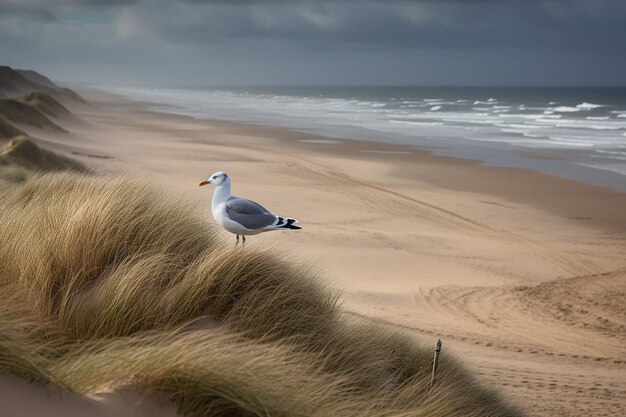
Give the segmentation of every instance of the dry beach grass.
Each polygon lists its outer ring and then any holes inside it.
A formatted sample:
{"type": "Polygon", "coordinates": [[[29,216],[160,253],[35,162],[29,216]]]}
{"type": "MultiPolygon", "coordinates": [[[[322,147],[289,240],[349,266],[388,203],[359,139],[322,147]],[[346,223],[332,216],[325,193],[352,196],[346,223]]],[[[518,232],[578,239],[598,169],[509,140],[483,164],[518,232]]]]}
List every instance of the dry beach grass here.
{"type": "MultiPolygon", "coordinates": [[[[406,335],[374,325],[347,319],[338,307],[338,294],[323,284],[311,269],[281,259],[278,255],[226,245],[197,211],[159,189],[130,179],[102,177],[81,173],[29,173],[21,182],[1,180],[0,228],[0,367],[20,376],[82,394],[127,386],[138,390],[163,393],[175,401],[181,414],[221,416],[309,415],[314,416],[506,416],[518,413],[491,391],[481,386],[453,357],[443,354],[437,384],[429,391],[432,348],[418,345],[406,335]]],[[[57,167],[66,168],[63,158],[57,167]]]]}

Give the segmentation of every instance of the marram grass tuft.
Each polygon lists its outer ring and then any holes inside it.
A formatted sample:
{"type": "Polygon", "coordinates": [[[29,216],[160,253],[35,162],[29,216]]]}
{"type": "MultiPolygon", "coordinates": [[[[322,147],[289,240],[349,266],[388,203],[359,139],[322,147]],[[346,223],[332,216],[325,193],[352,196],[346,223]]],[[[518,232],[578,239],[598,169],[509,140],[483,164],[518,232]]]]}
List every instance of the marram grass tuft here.
{"type": "Polygon", "coordinates": [[[436,385],[429,389],[432,348],[421,346],[407,335],[375,325],[346,318],[338,306],[338,293],[328,288],[311,269],[261,251],[225,244],[210,223],[193,208],[156,188],[132,180],[67,172],[27,175],[22,183],[0,186],[0,367],[24,377],[84,394],[108,387],[132,386],[139,390],[163,392],[178,404],[180,414],[202,416],[516,416],[520,413],[478,382],[446,351],[442,356],[436,385]]]}

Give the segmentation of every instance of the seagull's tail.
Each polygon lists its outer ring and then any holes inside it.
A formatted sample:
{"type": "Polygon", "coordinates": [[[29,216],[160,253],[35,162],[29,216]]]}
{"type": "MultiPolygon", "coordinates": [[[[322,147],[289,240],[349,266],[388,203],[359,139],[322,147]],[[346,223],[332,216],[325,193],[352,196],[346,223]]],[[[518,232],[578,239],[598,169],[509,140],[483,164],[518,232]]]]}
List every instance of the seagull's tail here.
{"type": "Polygon", "coordinates": [[[274,228],[281,229],[288,229],[297,230],[301,229],[297,220],[296,219],[278,216],[278,221],[274,227],[274,228]]]}

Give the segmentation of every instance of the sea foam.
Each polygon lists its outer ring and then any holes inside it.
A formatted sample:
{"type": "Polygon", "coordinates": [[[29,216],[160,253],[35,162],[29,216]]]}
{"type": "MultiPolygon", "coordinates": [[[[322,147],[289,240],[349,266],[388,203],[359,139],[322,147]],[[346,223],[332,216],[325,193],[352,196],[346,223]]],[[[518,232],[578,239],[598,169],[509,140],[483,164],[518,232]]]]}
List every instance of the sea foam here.
{"type": "Polygon", "coordinates": [[[577,105],[576,107],[582,109],[593,109],[603,107],[605,107],[605,105],[583,102],[583,103],[577,105]]]}

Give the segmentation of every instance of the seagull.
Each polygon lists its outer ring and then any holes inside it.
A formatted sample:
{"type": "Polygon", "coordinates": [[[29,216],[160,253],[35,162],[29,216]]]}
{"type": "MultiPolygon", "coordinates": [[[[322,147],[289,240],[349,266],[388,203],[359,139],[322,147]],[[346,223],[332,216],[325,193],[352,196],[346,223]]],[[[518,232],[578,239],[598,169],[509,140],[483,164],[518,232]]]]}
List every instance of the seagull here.
{"type": "Polygon", "coordinates": [[[224,172],[220,171],[213,174],[207,179],[200,182],[199,186],[210,184],[216,186],[211,206],[213,216],[218,224],[228,231],[236,235],[236,246],[239,242],[240,235],[242,238],[242,245],[245,245],[245,235],[255,235],[264,232],[275,230],[301,230],[296,219],[274,215],[258,203],[231,195],[231,181],[229,175],[224,172]]]}

